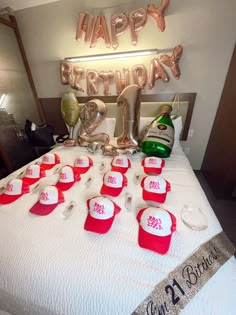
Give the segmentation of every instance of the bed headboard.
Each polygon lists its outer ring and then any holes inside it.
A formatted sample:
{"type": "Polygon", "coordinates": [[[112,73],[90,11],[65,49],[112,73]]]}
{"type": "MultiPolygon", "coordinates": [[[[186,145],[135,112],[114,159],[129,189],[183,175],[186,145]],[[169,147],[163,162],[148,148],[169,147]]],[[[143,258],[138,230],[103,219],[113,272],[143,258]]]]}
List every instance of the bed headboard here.
{"type": "MultiPolygon", "coordinates": [[[[181,136],[181,140],[183,141],[187,140],[190,125],[195,102],[196,97],[196,93],[179,93],[177,98],[173,105],[172,101],[177,93],[165,93],[159,94],[141,95],[141,104],[140,117],[153,117],[157,116],[161,105],[164,103],[172,104],[173,109],[171,114],[179,116],[182,116],[183,126],[183,131],[181,136]]],[[[45,118],[46,122],[54,127],[54,133],[59,135],[64,134],[68,132],[65,124],[62,118],[61,111],[61,98],[41,98],[40,101],[45,118]]],[[[79,104],[82,105],[92,99],[96,98],[102,100],[107,106],[108,111],[107,113],[107,117],[114,117],[117,119],[115,135],[120,135],[122,124],[120,123],[122,118],[122,111],[118,107],[116,102],[117,96],[91,96],[89,97],[77,97],[79,104]]]]}

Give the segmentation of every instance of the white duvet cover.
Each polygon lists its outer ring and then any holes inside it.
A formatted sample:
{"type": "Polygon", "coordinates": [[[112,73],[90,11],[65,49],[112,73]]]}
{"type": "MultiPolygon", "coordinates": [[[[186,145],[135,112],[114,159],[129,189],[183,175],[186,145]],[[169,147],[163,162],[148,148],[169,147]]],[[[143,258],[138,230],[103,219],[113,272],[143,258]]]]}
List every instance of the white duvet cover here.
{"type": "MultiPolygon", "coordinates": [[[[203,192],[181,148],[175,148],[170,158],[166,159],[166,165],[161,175],[171,183],[171,190],[163,207],[173,213],[177,219],[177,230],[173,235],[170,248],[167,254],[163,256],[138,246],[138,224],[136,218],[136,210],[146,205],[142,198],[141,186],[135,180],[135,172],[144,175],[140,162],[144,156],[141,152],[130,157],[132,167],[127,171],[128,185],[120,196],[113,200],[123,209],[116,217],[108,234],[101,235],[86,231],[83,226],[87,215],[86,199],[99,195],[103,174],[110,169],[111,157],[98,154],[91,155],[95,165],[68,191],[64,192],[65,203],[59,205],[49,216],[37,216],[29,213],[29,209],[38,199],[39,192],[25,195],[10,205],[0,206],[0,311],[18,315],[77,315],[94,314],[105,315],[118,314],[122,315],[131,314],[142,301],[150,294],[154,287],[201,245],[222,230],[220,225],[203,192]],[[208,229],[201,231],[193,231],[181,222],[181,211],[185,204],[202,209],[208,220],[208,229]],[[65,208],[72,201],[76,201],[76,206],[68,219],[64,220],[62,214],[65,208]],[[130,210],[125,209],[125,199],[127,192],[133,196],[130,210]],[[105,162],[105,170],[99,170],[101,162],[105,162]],[[86,186],[87,178],[91,178],[90,185],[86,186]]],[[[235,315],[236,287],[236,259],[231,257],[180,313],[187,315],[235,315]]],[[[91,154],[84,148],[77,147],[67,148],[61,146],[53,149],[61,158],[61,165],[74,163],[75,158],[83,154],[91,154]]],[[[59,175],[47,170],[47,177],[41,180],[41,186],[56,183],[59,175]]],[[[2,187],[7,181],[22,171],[19,170],[0,182],[2,187]]]]}

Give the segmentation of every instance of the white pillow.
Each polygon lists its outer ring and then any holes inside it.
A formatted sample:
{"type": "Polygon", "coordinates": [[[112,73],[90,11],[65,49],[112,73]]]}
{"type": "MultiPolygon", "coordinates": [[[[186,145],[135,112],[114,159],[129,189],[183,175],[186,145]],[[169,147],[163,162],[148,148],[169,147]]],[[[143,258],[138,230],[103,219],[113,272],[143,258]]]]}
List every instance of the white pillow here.
{"type": "Polygon", "coordinates": [[[139,132],[139,134],[142,134],[147,126],[156,118],[154,117],[140,117],[139,132]]]}
{"type": "MultiPolygon", "coordinates": [[[[180,144],[180,137],[182,130],[183,127],[182,122],[182,117],[180,116],[172,120],[174,126],[175,132],[174,143],[174,147],[178,147],[180,144]]],[[[139,134],[142,134],[147,126],[156,118],[154,117],[140,117],[140,123],[139,130],[139,134]]]]}
{"type": "Polygon", "coordinates": [[[105,133],[109,135],[110,137],[114,137],[116,121],[116,118],[105,118],[101,124],[94,130],[92,134],[105,133]]]}
{"type": "Polygon", "coordinates": [[[183,126],[182,119],[182,117],[180,116],[174,119],[172,119],[173,124],[174,126],[175,132],[174,147],[176,147],[180,146],[180,138],[183,126]]]}

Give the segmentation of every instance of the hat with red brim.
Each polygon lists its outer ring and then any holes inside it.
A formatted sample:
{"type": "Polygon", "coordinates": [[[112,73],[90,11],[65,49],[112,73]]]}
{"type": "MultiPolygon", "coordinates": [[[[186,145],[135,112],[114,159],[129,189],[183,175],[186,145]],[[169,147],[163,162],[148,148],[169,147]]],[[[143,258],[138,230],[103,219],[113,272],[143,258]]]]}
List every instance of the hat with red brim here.
{"type": "Polygon", "coordinates": [[[85,155],[81,155],[81,156],[75,159],[74,166],[76,168],[79,170],[80,174],[83,174],[87,172],[90,168],[91,167],[93,166],[93,160],[89,157],[85,155]]]}
{"type": "Polygon", "coordinates": [[[30,192],[30,188],[28,184],[22,181],[22,179],[13,179],[8,182],[6,187],[2,194],[0,196],[0,204],[9,204],[15,201],[21,197],[23,195],[30,192]]]}
{"type": "Polygon", "coordinates": [[[41,166],[43,165],[35,164],[33,165],[31,165],[26,169],[25,176],[22,178],[23,182],[28,183],[26,184],[32,185],[38,181],[40,179],[46,176],[46,174],[45,169],[41,166]]]}
{"type": "Polygon", "coordinates": [[[100,193],[104,195],[109,195],[115,197],[119,195],[125,186],[127,186],[128,182],[126,176],[123,174],[119,172],[114,171],[110,171],[106,173],[105,173],[103,177],[103,184],[101,188],[100,193]]]}
{"type": "Polygon", "coordinates": [[[116,214],[120,213],[121,208],[116,204],[112,201],[102,196],[97,196],[87,200],[88,214],[84,225],[84,229],[93,232],[101,234],[107,233],[111,227],[113,223],[116,214]]]}
{"type": "Polygon", "coordinates": [[[150,250],[163,255],[167,253],[169,249],[173,232],[176,230],[176,219],[174,215],[168,211],[157,207],[148,207],[142,209],[138,212],[137,219],[139,223],[139,227],[138,242],[140,247],[150,250]]]}
{"type": "Polygon", "coordinates": [[[48,153],[43,156],[41,166],[46,170],[48,170],[52,168],[56,165],[60,163],[60,159],[58,155],[54,153],[48,153]]]}
{"type": "Polygon", "coordinates": [[[165,165],[165,161],[158,157],[145,157],[147,158],[143,159],[141,164],[143,167],[145,173],[148,174],[153,174],[157,175],[161,174],[162,170],[162,169],[165,165]]]}
{"type": "Polygon", "coordinates": [[[125,156],[118,156],[114,158],[113,159],[111,162],[111,170],[114,171],[116,171],[125,174],[130,167],[131,167],[131,163],[129,159],[125,156]]]}
{"type": "Polygon", "coordinates": [[[143,178],[141,182],[141,186],[143,189],[143,200],[148,201],[153,201],[159,203],[164,203],[166,199],[167,193],[168,192],[169,192],[171,188],[170,183],[160,176],[156,175],[154,176],[147,176],[143,178]]]}
{"type": "Polygon", "coordinates": [[[56,187],[57,187],[63,191],[65,191],[69,189],[73,186],[75,182],[79,181],[81,179],[79,170],[73,166],[67,165],[61,168],[59,175],[59,179],[57,183],[56,182],[56,187]]]}
{"type": "Polygon", "coordinates": [[[31,213],[43,216],[50,214],[58,205],[59,204],[64,202],[64,196],[62,191],[55,186],[46,186],[40,193],[39,201],[35,203],[33,207],[30,210],[31,213]]]}

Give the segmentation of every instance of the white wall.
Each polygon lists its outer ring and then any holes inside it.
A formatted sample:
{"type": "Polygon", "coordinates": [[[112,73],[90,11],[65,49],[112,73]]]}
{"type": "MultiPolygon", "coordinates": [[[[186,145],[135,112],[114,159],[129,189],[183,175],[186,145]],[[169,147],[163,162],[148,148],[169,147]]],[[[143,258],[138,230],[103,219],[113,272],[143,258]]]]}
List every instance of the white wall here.
{"type": "MultiPolygon", "coordinates": [[[[189,159],[194,169],[200,168],[220,98],[236,39],[236,21],[235,17],[236,7],[236,0],[198,0],[171,0],[166,13],[166,29],[162,34],[157,28],[154,20],[149,16],[146,26],[138,33],[138,43],[135,48],[131,43],[129,32],[119,37],[119,46],[117,51],[135,50],[153,48],[163,49],[173,47],[179,44],[183,44],[184,50],[183,55],[180,61],[181,75],[179,80],[174,79],[169,70],[170,82],[164,83],[158,80],[152,90],[145,89],[143,93],[192,92],[197,92],[197,97],[191,127],[194,131],[193,137],[183,144],[190,149],[189,159]]],[[[149,3],[145,1],[107,0],[96,2],[92,0],[81,1],[75,0],[62,0],[54,3],[26,9],[16,12],[16,16],[39,97],[60,97],[66,88],[60,81],[60,61],[69,56],[88,55],[114,52],[112,48],[106,48],[103,41],[99,40],[95,48],[89,48],[83,41],[77,42],[75,38],[78,16],[80,12],[87,12],[94,15],[105,15],[109,26],[111,14],[131,11],[140,7],[146,8],[149,3]]],[[[152,57],[139,58],[122,61],[80,63],[85,70],[91,69],[100,70],[121,70],[125,68],[131,69],[134,64],[145,64],[148,68],[152,57]]],[[[86,91],[86,78],[80,81],[86,91]]],[[[115,84],[112,84],[112,94],[115,94],[115,84]]],[[[153,3],[158,6],[159,0],[153,3]]],[[[77,95],[87,95],[78,92],[77,95]]],[[[100,86],[99,93],[103,94],[100,86]]]]}

